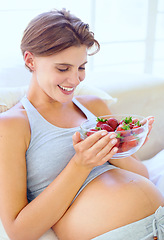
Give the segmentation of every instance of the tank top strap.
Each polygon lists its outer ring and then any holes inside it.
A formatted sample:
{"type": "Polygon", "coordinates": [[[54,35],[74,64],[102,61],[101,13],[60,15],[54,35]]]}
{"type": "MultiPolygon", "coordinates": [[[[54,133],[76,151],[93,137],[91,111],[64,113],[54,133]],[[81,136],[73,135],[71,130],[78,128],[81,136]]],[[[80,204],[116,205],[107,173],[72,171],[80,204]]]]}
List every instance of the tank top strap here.
{"type": "Polygon", "coordinates": [[[25,95],[20,101],[25,109],[28,117],[31,128],[35,127],[36,128],[44,126],[44,125],[46,122],[44,118],[42,116],[37,110],[31,103],[25,95]]]}
{"type": "Polygon", "coordinates": [[[35,115],[40,115],[36,108],[35,108],[27,98],[25,95],[20,101],[25,109],[27,113],[27,115],[32,115],[30,116],[34,118],[37,116],[35,115]]]}
{"type": "Polygon", "coordinates": [[[74,97],[72,100],[75,105],[86,115],[87,119],[89,119],[94,117],[96,116],[92,113],[86,108],[74,97]]]}

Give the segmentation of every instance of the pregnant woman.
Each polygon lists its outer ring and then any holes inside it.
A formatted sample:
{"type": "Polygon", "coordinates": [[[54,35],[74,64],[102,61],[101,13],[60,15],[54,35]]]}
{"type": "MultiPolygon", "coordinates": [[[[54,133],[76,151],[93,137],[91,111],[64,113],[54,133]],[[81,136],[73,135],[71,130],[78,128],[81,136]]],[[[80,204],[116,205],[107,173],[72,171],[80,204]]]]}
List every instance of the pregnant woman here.
{"type": "MultiPolygon", "coordinates": [[[[117,240],[164,239],[164,234],[162,230],[164,223],[164,199],[158,190],[148,179],[148,173],[146,168],[135,156],[119,159],[111,159],[118,150],[116,146],[117,141],[115,133],[108,133],[104,130],[98,131],[84,140],[79,136],[80,124],[93,116],[99,116],[111,114],[108,108],[103,101],[93,96],[80,96],[75,98],[73,94],[75,89],[85,77],[85,67],[87,63],[87,57],[97,52],[100,47],[89,27],[79,19],[65,10],[54,10],[39,15],[31,21],[25,30],[21,44],[21,48],[26,67],[31,71],[32,75],[27,95],[17,105],[1,115],[0,121],[0,217],[10,240],[36,240],[44,234],[48,229],[52,228],[60,240],[73,240],[108,239],[117,240]]],[[[152,126],[153,118],[149,118],[149,131],[152,126]]]]}

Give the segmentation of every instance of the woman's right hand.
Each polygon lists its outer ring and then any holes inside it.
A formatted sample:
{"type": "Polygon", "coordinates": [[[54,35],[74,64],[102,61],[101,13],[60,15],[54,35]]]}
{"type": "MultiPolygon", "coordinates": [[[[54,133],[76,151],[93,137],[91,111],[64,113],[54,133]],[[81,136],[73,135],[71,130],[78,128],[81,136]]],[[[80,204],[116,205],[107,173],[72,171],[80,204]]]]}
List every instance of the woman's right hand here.
{"type": "Polygon", "coordinates": [[[88,137],[84,140],[80,137],[80,133],[76,132],[73,136],[73,145],[76,152],[76,153],[73,159],[77,162],[75,163],[84,167],[92,169],[92,168],[97,166],[102,165],[106,162],[117,152],[118,148],[113,146],[117,143],[116,135],[114,132],[108,133],[107,131],[101,130],[103,131],[98,131],[88,137]]]}

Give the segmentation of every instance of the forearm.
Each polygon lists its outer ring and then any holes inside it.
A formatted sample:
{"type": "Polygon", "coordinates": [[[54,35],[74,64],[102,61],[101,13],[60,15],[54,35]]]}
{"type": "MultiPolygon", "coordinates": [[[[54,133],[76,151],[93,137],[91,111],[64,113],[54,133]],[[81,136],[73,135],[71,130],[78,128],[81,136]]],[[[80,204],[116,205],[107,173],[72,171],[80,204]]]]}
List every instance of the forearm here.
{"type": "Polygon", "coordinates": [[[34,240],[38,239],[41,235],[57,222],[64,214],[70,205],[74,197],[83,183],[87,177],[90,171],[89,169],[84,168],[77,166],[72,160],[67,166],[55,180],[35,199],[20,211],[16,218],[13,222],[11,230],[11,239],[19,240],[26,239],[34,240]]]}
{"type": "Polygon", "coordinates": [[[110,159],[109,162],[117,167],[136,173],[143,176],[147,178],[149,178],[149,175],[147,169],[143,163],[134,155],[124,158],[118,159],[110,159]]]}

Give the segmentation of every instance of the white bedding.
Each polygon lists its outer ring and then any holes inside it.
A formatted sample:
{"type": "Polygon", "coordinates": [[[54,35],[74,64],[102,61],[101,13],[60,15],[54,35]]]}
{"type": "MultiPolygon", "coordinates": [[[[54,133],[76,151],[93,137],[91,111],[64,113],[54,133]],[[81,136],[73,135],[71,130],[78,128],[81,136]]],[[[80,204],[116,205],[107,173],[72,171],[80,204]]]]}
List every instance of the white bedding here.
{"type": "Polygon", "coordinates": [[[156,186],[161,192],[163,195],[164,197],[164,150],[162,150],[152,158],[148,160],[143,161],[147,168],[149,173],[149,177],[150,179],[156,186]]]}

